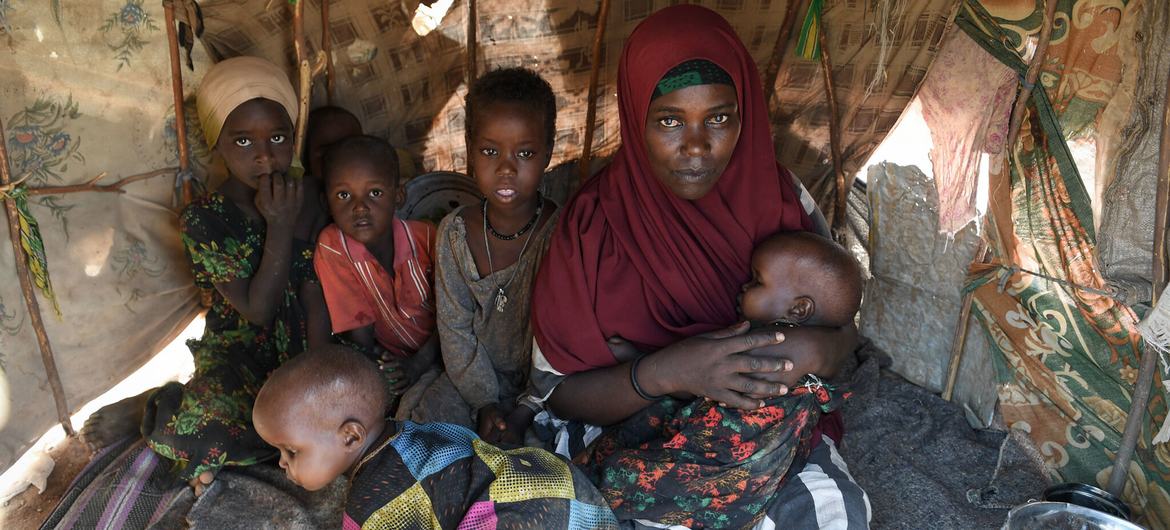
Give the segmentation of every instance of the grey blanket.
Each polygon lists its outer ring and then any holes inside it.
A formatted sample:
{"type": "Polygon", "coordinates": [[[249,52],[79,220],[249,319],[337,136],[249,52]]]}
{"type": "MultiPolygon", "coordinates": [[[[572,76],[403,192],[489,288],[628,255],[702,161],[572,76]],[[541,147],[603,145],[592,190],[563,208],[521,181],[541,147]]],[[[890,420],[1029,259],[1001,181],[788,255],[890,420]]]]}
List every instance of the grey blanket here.
{"type": "Polygon", "coordinates": [[[873,510],[872,528],[947,529],[1001,528],[1010,508],[1039,497],[1048,484],[1041,457],[1024,433],[971,429],[960,408],[880,367],[886,360],[883,353],[870,349],[862,349],[863,360],[852,378],[855,395],[844,407],[846,431],[842,452],[854,478],[868,492],[873,510]]]}

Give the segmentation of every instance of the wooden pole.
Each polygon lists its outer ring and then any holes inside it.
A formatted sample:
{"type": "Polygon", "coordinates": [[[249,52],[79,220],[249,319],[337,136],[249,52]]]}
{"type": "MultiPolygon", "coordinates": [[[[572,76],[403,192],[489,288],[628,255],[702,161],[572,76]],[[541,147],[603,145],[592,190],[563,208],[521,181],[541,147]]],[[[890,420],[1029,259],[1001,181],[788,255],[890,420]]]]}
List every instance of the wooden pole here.
{"type": "Polygon", "coordinates": [[[131,183],[169,174],[174,175],[178,172],[179,168],[169,167],[127,177],[115,183],[106,185],[100,185],[96,183],[106,176],[105,171],[83,184],[76,185],[27,188],[25,192],[29,195],[53,195],[77,192],[101,192],[124,193],[124,187],[131,183]]]}
{"type": "Polygon", "coordinates": [[[1027,102],[1030,98],[1045,58],[1051,35],[1055,10],[1057,4],[1057,0],[1042,0],[1045,4],[1045,17],[1043,21],[1037,47],[1030,62],[1023,86],[1021,88],[1014,106],[1009,125],[1008,147],[1011,149],[1017,138],[1021,127],[1024,114],[1027,108],[1027,102]]]}
{"type": "MultiPolygon", "coordinates": [[[[1156,193],[1153,258],[1153,303],[1157,304],[1159,296],[1167,284],[1166,230],[1170,217],[1168,210],[1170,203],[1170,78],[1168,76],[1164,104],[1159,159],[1159,167],[1156,193]]],[[[1158,357],[1153,348],[1147,346],[1143,352],[1131,405],[1128,414],[1122,439],[1108,483],[1108,490],[1115,495],[1121,497],[1128,474],[1128,469],[1140,435],[1142,421],[1145,417],[1158,357]]]]}
{"type": "Polygon", "coordinates": [[[769,104],[775,92],[775,86],[780,68],[787,50],[791,34],[798,16],[799,9],[803,4],[802,0],[789,0],[789,4],[781,24],[780,28],[764,78],[764,86],[768,99],[766,100],[769,104]]]}
{"type": "Polygon", "coordinates": [[[304,4],[307,0],[296,0],[293,9],[293,43],[298,69],[298,115],[295,126],[293,155],[299,160],[302,153],[307,124],[309,100],[311,96],[311,69],[305,48],[304,19],[304,4]]]}
{"type": "Polygon", "coordinates": [[[325,55],[326,83],[326,93],[327,103],[332,105],[334,100],[335,84],[335,76],[332,49],[329,9],[330,0],[321,0],[322,38],[322,49],[325,55]]]}
{"type": "Polygon", "coordinates": [[[1133,456],[1141,430],[1142,420],[1146,417],[1145,410],[1149,401],[1151,386],[1156,368],[1157,355],[1152,348],[1146,348],[1141,361],[1130,408],[1127,417],[1122,439],[1110,475],[1107,490],[1120,498],[1123,492],[1125,483],[1128,476],[1128,468],[1133,456]]]}
{"type": "Polygon", "coordinates": [[[465,66],[468,91],[477,77],[477,56],[478,52],[477,35],[478,24],[477,5],[476,0],[467,0],[467,7],[466,48],[466,62],[465,66]]]}
{"type": "Polygon", "coordinates": [[[961,309],[953,337],[948,373],[942,397],[946,401],[952,400],[965,345],[965,338],[969,328],[968,324],[974,296],[974,292],[966,292],[962,298],[961,309]]]}
{"type": "MultiPolygon", "coordinates": [[[[974,297],[974,291],[963,294],[960,313],[953,337],[948,373],[942,397],[948,401],[952,400],[955,386],[964,351],[966,334],[969,328],[969,319],[974,297]]],[[[986,263],[988,246],[985,240],[981,239],[973,258],[973,263],[986,263]]]]}
{"type": "Polygon", "coordinates": [[[843,243],[848,193],[848,188],[846,176],[844,172],[841,145],[841,137],[838,105],[835,93],[834,83],[832,79],[832,64],[824,22],[819,26],[818,37],[821,53],[821,61],[824,83],[829,110],[829,121],[831,154],[836,186],[836,199],[833,213],[832,232],[839,242],[843,243]]]}
{"type": "MultiPolygon", "coordinates": [[[[164,6],[168,40],[171,71],[171,80],[179,158],[179,175],[184,175],[189,169],[189,149],[186,126],[180,53],[175,20],[173,2],[165,1],[164,6]]],[[[188,180],[184,180],[182,188],[182,200],[184,205],[190,203],[193,198],[193,190],[192,183],[188,180]]]]}
{"type": "MultiPolygon", "coordinates": [[[[47,378],[54,400],[59,421],[66,434],[70,436],[76,435],[70,420],[70,415],[63,387],[34,289],[33,279],[27,265],[27,258],[20,240],[19,217],[14,199],[6,196],[3,203],[6,211],[10,238],[13,249],[17,275],[30,320],[36,336],[47,378]]],[[[0,121],[0,186],[7,186],[12,182],[6,146],[6,134],[0,121]]]]}
{"type": "Polygon", "coordinates": [[[601,62],[601,55],[610,5],[610,0],[601,0],[599,4],[597,22],[591,56],[591,69],[587,97],[587,108],[582,155],[578,164],[579,178],[579,183],[584,182],[590,175],[590,170],[593,138],[596,118],[597,95],[601,62]]]}

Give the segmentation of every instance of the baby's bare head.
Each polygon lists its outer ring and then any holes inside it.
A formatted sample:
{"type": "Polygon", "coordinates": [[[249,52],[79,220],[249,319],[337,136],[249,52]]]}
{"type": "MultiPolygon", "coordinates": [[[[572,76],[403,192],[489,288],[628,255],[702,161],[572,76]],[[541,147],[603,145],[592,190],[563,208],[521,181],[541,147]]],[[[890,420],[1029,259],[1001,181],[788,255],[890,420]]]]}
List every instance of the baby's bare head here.
{"type": "Polygon", "coordinates": [[[839,327],[851,322],[859,308],[864,284],[860,267],[856,259],[847,251],[830,240],[809,232],[784,232],[769,237],[756,246],[752,258],[752,280],[745,285],[740,300],[740,309],[743,317],[758,326],[779,323],[839,327]]]}

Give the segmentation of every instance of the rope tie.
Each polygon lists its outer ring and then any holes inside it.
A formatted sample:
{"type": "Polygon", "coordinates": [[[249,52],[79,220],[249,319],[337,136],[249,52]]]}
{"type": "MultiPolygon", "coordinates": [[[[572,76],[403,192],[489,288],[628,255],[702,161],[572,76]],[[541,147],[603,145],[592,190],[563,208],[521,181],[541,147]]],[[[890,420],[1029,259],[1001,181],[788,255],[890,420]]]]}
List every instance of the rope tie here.
{"type": "Polygon", "coordinates": [[[1029,83],[1026,78],[1024,74],[1018,74],[1018,80],[1022,88],[1029,90],[1033,90],[1035,86],[1035,83],[1029,83]]]}
{"type": "Polygon", "coordinates": [[[1116,299],[1115,293],[1110,291],[1082,285],[1041,273],[1024,269],[1017,265],[1014,264],[1010,265],[998,265],[998,268],[1006,270],[1007,274],[1000,278],[998,285],[998,292],[1004,292],[1007,284],[1011,277],[1018,273],[1032,275],[1064,286],[1113,299],[1116,299]]]}
{"type": "Polygon", "coordinates": [[[189,168],[185,170],[176,171],[175,178],[174,192],[173,199],[173,205],[182,206],[182,194],[185,182],[191,182],[195,196],[203,195],[203,183],[200,181],[192,170],[189,168]]]}
{"type": "Polygon", "coordinates": [[[819,377],[814,374],[807,374],[805,377],[805,382],[801,385],[810,392],[814,392],[816,390],[828,386],[819,377]]]}
{"type": "Polygon", "coordinates": [[[22,184],[33,175],[29,173],[14,181],[6,185],[0,185],[0,200],[15,199],[18,192],[19,192],[18,188],[23,188],[22,184]]]}

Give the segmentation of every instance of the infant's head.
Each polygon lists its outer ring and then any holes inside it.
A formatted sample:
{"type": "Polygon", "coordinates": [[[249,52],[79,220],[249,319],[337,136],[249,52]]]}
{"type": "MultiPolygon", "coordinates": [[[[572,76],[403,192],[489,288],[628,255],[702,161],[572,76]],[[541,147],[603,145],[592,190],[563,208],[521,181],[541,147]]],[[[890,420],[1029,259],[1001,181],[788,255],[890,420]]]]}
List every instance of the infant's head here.
{"type": "Polygon", "coordinates": [[[739,305],[741,316],[756,327],[778,324],[838,327],[851,323],[860,306],[863,284],[860,266],[849,252],[827,239],[809,232],[788,232],[773,235],[761,242],[753,252],[751,264],[752,278],[742,289],[739,305]]]}
{"type": "Polygon", "coordinates": [[[329,346],[309,351],[295,357],[273,372],[259,392],[253,410],[253,420],[257,433],[268,443],[280,451],[280,465],[293,482],[310,491],[321,489],[351,468],[383,430],[389,397],[378,368],[361,354],[341,346],[329,346]]]}

